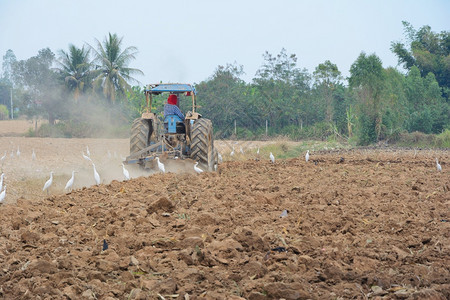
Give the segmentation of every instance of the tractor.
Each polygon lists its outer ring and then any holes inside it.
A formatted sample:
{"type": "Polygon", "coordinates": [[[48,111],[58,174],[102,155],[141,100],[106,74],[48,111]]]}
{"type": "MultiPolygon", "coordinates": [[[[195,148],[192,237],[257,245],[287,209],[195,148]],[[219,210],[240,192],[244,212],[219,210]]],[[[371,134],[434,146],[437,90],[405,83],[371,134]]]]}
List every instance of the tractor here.
{"type": "Polygon", "coordinates": [[[214,147],[213,132],[213,128],[211,120],[204,118],[197,112],[196,93],[195,87],[189,84],[149,84],[144,91],[147,105],[141,117],[134,120],[131,128],[130,147],[130,154],[126,159],[124,163],[129,164],[138,164],[144,168],[148,168],[149,163],[155,160],[156,157],[163,156],[168,159],[191,159],[198,162],[200,167],[208,171],[216,171],[218,162],[218,154],[214,147]],[[192,110],[187,112],[184,121],[176,114],[165,115],[162,121],[152,110],[153,95],[174,94],[181,100],[182,96],[191,98],[192,102],[192,110]]]}

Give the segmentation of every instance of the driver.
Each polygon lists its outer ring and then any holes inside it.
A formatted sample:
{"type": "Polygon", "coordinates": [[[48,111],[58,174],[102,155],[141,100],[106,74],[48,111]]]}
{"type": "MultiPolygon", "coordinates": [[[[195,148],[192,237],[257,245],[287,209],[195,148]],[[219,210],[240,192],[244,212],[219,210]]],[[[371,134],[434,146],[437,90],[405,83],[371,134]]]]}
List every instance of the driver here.
{"type": "Polygon", "coordinates": [[[170,94],[164,107],[164,116],[171,115],[177,115],[183,121],[184,121],[185,117],[177,105],[178,101],[178,99],[177,95],[173,94],[170,94]]]}

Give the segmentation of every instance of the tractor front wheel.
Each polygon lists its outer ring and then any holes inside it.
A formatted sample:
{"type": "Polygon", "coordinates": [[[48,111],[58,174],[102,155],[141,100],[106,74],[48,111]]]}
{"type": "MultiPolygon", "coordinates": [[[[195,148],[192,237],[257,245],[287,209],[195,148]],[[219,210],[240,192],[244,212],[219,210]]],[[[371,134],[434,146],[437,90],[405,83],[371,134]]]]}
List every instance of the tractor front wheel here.
{"type": "Polygon", "coordinates": [[[200,165],[201,165],[209,171],[213,171],[215,163],[215,155],[213,139],[213,129],[211,120],[201,118],[196,121],[193,125],[191,133],[191,159],[198,161],[200,165]]]}

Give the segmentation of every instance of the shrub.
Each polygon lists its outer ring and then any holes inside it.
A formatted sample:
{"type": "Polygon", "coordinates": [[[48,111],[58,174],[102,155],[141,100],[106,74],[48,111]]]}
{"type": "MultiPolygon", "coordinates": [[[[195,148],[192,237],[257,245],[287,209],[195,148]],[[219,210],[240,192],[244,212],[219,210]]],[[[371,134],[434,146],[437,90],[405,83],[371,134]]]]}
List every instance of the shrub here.
{"type": "Polygon", "coordinates": [[[0,105],[0,120],[5,120],[9,118],[9,112],[6,106],[4,105],[0,105]]]}
{"type": "Polygon", "coordinates": [[[376,126],[376,122],[374,117],[369,116],[365,114],[361,114],[358,120],[357,135],[358,145],[368,145],[376,142],[377,140],[376,129],[375,131],[376,126]]]}
{"type": "Polygon", "coordinates": [[[443,148],[450,148],[450,129],[447,129],[440,134],[438,134],[435,138],[435,143],[436,147],[443,148]]]}
{"type": "Polygon", "coordinates": [[[423,109],[425,110],[415,112],[411,114],[409,122],[409,131],[411,132],[416,131],[420,131],[426,133],[431,133],[433,124],[433,121],[430,109],[428,108],[423,109]]]}

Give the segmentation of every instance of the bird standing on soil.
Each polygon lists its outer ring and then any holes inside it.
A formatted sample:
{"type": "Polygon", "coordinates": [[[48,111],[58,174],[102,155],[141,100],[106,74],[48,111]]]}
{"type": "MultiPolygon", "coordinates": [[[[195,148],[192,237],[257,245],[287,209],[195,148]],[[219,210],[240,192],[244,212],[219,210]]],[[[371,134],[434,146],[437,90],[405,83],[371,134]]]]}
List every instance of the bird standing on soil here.
{"type": "Polygon", "coordinates": [[[48,195],[49,193],[49,189],[52,184],[53,180],[53,173],[55,172],[51,171],[50,173],[50,177],[45,184],[43,188],[43,192],[44,191],[46,190],[48,195]]]}
{"type": "Polygon", "coordinates": [[[97,171],[94,163],[92,163],[94,175],[94,179],[95,179],[97,185],[99,185],[101,182],[99,173],[97,171]]]}
{"type": "Polygon", "coordinates": [[[198,167],[197,168],[198,163],[197,161],[194,165],[194,170],[199,174],[203,172],[203,170],[198,167]]]}
{"type": "Polygon", "coordinates": [[[438,161],[438,158],[436,158],[436,167],[438,172],[442,172],[442,168],[438,161]]]}
{"type": "Polygon", "coordinates": [[[219,163],[222,163],[223,161],[222,155],[219,153],[218,154],[218,159],[219,163]]]}
{"type": "Polygon", "coordinates": [[[233,146],[231,153],[230,151],[230,156],[233,156],[235,154],[234,149],[234,148],[233,146]]]}
{"type": "Polygon", "coordinates": [[[90,157],[90,152],[88,146],[86,146],[86,150],[88,150],[86,152],[88,157],[90,157]]]}
{"type": "Polygon", "coordinates": [[[21,151],[20,153],[19,145],[16,153],[17,155],[17,157],[20,157],[21,151]]]}
{"type": "Polygon", "coordinates": [[[308,162],[309,160],[309,155],[310,157],[309,152],[309,150],[307,150],[307,152],[305,156],[305,161],[308,162]]]}
{"type": "Polygon", "coordinates": [[[165,173],[165,167],[163,163],[161,161],[160,163],[159,157],[156,157],[157,162],[159,170],[163,173],[165,173]]]}
{"type": "Polygon", "coordinates": [[[123,174],[126,180],[129,180],[130,178],[129,172],[125,167],[123,163],[122,164],[123,170],[123,174]]]}
{"type": "Polygon", "coordinates": [[[86,156],[83,151],[82,154],[82,155],[85,160],[92,162],[93,161],[89,158],[91,157],[86,156]]]}
{"type": "Polygon", "coordinates": [[[0,204],[4,204],[3,203],[6,196],[6,183],[4,189],[0,194],[0,204]]]}
{"type": "Polygon", "coordinates": [[[36,155],[34,149],[32,151],[32,160],[35,161],[36,159],[36,155]]]}
{"type": "Polygon", "coordinates": [[[65,189],[65,190],[70,191],[72,190],[72,188],[74,181],[74,175],[76,172],[77,171],[72,171],[72,176],[68,181],[66,184],[65,189]]]}
{"type": "Polygon", "coordinates": [[[271,151],[269,156],[272,163],[275,163],[275,158],[273,154],[272,153],[271,151]]]}
{"type": "Polygon", "coordinates": [[[260,148],[258,147],[256,154],[259,155],[260,152],[260,148]]]}

